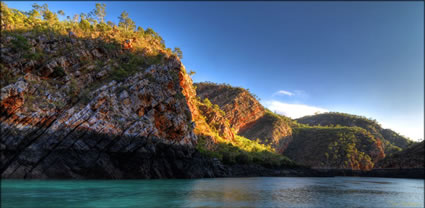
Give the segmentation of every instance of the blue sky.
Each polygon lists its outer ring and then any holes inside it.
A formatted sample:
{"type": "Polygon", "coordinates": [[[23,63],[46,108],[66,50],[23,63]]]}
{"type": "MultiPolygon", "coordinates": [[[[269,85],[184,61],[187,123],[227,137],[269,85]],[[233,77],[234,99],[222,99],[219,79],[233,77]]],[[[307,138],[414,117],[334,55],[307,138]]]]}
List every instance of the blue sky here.
{"type": "MultiPolygon", "coordinates": [[[[413,139],[424,138],[424,2],[418,2],[104,2],[107,6],[107,20],[118,22],[117,18],[124,9],[136,23],[144,28],[151,27],[163,37],[167,46],[171,48],[177,46],[182,49],[186,68],[198,72],[193,77],[194,81],[210,81],[244,87],[260,97],[263,104],[272,110],[294,118],[319,111],[345,112],[373,118],[383,125],[413,139]]],[[[95,2],[79,2],[48,2],[49,8],[54,11],[62,9],[71,18],[75,13],[88,12],[94,8],[95,2]]],[[[29,11],[33,2],[6,2],[10,7],[29,11]]]]}

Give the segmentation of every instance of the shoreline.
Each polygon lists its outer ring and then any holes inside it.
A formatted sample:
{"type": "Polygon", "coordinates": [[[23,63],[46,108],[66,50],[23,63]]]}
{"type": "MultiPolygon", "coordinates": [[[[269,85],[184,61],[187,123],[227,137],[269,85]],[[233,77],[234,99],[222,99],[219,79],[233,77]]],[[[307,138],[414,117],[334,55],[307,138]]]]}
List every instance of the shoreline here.
{"type": "Polygon", "coordinates": [[[168,179],[196,179],[219,178],[238,178],[261,177],[301,177],[299,178],[308,177],[360,177],[393,178],[416,179],[424,179],[425,168],[419,168],[389,169],[374,169],[369,171],[345,169],[320,169],[298,168],[283,168],[279,169],[269,168],[254,164],[246,165],[224,165],[220,163],[218,166],[220,166],[221,172],[219,172],[205,168],[204,171],[208,172],[213,171],[214,173],[210,175],[199,176],[190,176],[152,177],[147,177],[142,175],[130,177],[117,178],[105,177],[104,175],[101,177],[93,177],[93,175],[86,177],[66,177],[60,176],[38,177],[34,177],[26,178],[10,176],[6,177],[1,176],[1,180],[81,180],[135,180],[168,179]]]}
{"type": "MultiPolygon", "coordinates": [[[[191,179],[196,178],[241,177],[260,177],[264,176],[285,177],[322,177],[345,176],[408,178],[424,178],[424,168],[392,169],[375,169],[368,171],[341,169],[317,169],[305,167],[268,167],[253,163],[247,164],[223,164],[220,160],[203,155],[196,148],[184,145],[166,144],[163,140],[144,138],[136,139],[129,137],[116,137],[95,132],[84,133],[82,138],[78,132],[74,136],[69,136],[64,140],[58,141],[54,132],[48,133],[43,132],[42,136],[33,141],[26,137],[11,136],[0,149],[0,155],[2,162],[0,169],[2,179],[129,179],[150,179],[183,178],[191,179]],[[52,143],[57,145],[46,145],[52,143]]],[[[21,135],[21,131],[13,131],[7,129],[17,135],[21,135]]]]}
{"type": "Polygon", "coordinates": [[[407,178],[424,179],[425,175],[425,169],[423,168],[381,168],[377,169],[373,169],[369,171],[358,170],[342,169],[315,169],[325,174],[329,174],[335,176],[346,176],[369,177],[375,177],[398,178],[407,178]]]}

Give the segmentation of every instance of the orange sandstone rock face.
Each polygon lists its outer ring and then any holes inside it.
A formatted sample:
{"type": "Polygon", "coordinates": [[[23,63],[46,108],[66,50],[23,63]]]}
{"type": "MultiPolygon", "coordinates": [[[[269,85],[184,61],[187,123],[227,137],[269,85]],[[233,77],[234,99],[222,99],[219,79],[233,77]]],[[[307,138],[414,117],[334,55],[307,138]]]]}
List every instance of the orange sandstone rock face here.
{"type": "Polygon", "coordinates": [[[289,124],[289,122],[282,117],[267,113],[264,108],[251,93],[244,89],[222,84],[204,83],[196,83],[196,90],[201,99],[209,99],[213,104],[217,104],[225,113],[225,119],[229,120],[230,127],[234,129],[240,135],[252,140],[260,139],[260,143],[272,145],[278,152],[283,152],[291,140],[292,130],[289,124]]]}
{"type": "Polygon", "coordinates": [[[223,110],[228,113],[226,113],[227,117],[232,125],[233,128],[237,131],[245,126],[251,122],[256,120],[264,115],[264,109],[262,105],[254,98],[247,92],[243,92],[233,100],[229,105],[223,106],[223,110]]]}
{"type": "Polygon", "coordinates": [[[189,75],[185,71],[184,67],[178,60],[174,60],[179,71],[178,75],[179,83],[182,88],[182,93],[186,99],[186,103],[190,110],[190,114],[192,119],[192,126],[194,129],[196,134],[208,137],[212,142],[216,142],[212,136],[213,132],[211,128],[212,126],[222,138],[226,140],[233,140],[235,136],[231,128],[227,122],[227,118],[223,117],[220,113],[213,109],[204,105],[198,100],[197,96],[197,92],[193,86],[193,82],[189,75]]]}
{"type": "Polygon", "coordinates": [[[226,112],[225,116],[229,121],[232,128],[237,132],[248,124],[254,121],[263,116],[265,112],[264,108],[250,93],[245,90],[241,88],[237,88],[226,85],[220,85],[208,83],[195,83],[197,94],[203,99],[208,98],[213,104],[217,104],[222,110],[226,112]]]}
{"type": "Polygon", "coordinates": [[[0,144],[2,162],[0,172],[3,178],[118,178],[211,177],[214,173],[209,169],[204,169],[202,158],[193,148],[197,141],[193,123],[200,115],[197,105],[196,93],[192,85],[192,80],[184,71],[184,67],[178,59],[172,56],[162,56],[160,63],[147,64],[150,59],[149,54],[139,55],[140,65],[131,65],[131,69],[121,67],[127,63],[125,54],[103,49],[103,45],[94,40],[80,40],[71,47],[61,38],[55,39],[27,34],[23,34],[35,50],[42,51],[46,55],[45,59],[28,61],[22,54],[8,48],[13,37],[1,39],[2,53],[1,72],[10,75],[10,79],[1,79],[0,122],[2,133],[0,144]],[[58,51],[68,51],[65,54],[58,51]]]}
{"type": "Polygon", "coordinates": [[[214,128],[217,132],[223,139],[232,141],[235,137],[234,131],[232,130],[228,121],[222,114],[222,113],[213,108],[202,103],[201,102],[198,106],[199,110],[204,117],[205,117],[205,121],[208,125],[210,128],[214,128]]]}
{"type": "Polygon", "coordinates": [[[45,64],[41,61],[31,61],[31,67],[25,64],[26,60],[22,55],[6,48],[12,38],[2,39],[2,46],[5,57],[2,61],[3,69],[10,74],[16,74],[17,81],[7,80],[1,91],[0,109],[1,113],[1,123],[3,128],[41,128],[47,131],[59,131],[58,140],[71,131],[91,131],[104,134],[132,136],[155,137],[166,143],[192,145],[196,143],[196,137],[191,126],[192,117],[199,115],[195,102],[191,102],[196,96],[190,77],[183,72],[184,66],[176,57],[166,57],[161,64],[146,66],[135,66],[137,72],[123,80],[119,81],[104,80],[119,64],[115,53],[108,54],[94,41],[88,40],[84,43],[72,46],[72,50],[66,55],[56,53],[65,47],[66,43],[61,44],[62,39],[53,41],[43,36],[26,36],[33,48],[44,50],[48,42],[55,42],[49,48],[48,52],[52,57],[45,64]],[[50,124],[46,123],[53,115],[56,119],[50,124]]]}
{"type": "Polygon", "coordinates": [[[27,83],[23,82],[24,81],[20,81],[18,82],[8,86],[1,89],[1,101],[0,103],[1,113],[8,114],[12,114],[22,106],[24,101],[24,92],[27,88],[27,83]]]}
{"type": "Polygon", "coordinates": [[[182,93],[185,97],[186,99],[186,103],[188,106],[193,119],[195,122],[200,115],[197,105],[196,95],[196,91],[193,87],[193,83],[192,80],[188,74],[183,71],[185,70],[183,65],[177,61],[176,61],[178,69],[179,69],[178,76],[179,83],[182,88],[182,93]]]}
{"type": "Polygon", "coordinates": [[[376,163],[381,160],[385,158],[384,146],[381,141],[381,139],[377,138],[376,141],[376,147],[375,145],[376,149],[372,154],[373,159],[374,157],[373,162],[376,163]]]}

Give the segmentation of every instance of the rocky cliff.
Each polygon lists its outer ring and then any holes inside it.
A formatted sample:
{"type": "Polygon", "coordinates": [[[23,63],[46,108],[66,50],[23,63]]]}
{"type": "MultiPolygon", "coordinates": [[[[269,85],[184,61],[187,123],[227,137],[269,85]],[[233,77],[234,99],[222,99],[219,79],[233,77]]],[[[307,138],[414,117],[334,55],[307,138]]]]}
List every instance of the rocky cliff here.
{"type": "Polygon", "coordinates": [[[224,84],[217,84],[205,82],[195,84],[197,93],[202,99],[207,99],[212,103],[219,106],[224,111],[225,117],[229,122],[231,127],[240,135],[252,140],[257,140],[263,144],[270,145],[275,148],[278,152],[282,152],[286,147],[292,138],[291,120],[289,118],[275,114],[265,109],[251,93],[245,89],[224,84]]]}
{"type": "Polygon", "coordinates": [[[230,122],[230,126],[237,132],[248,124],[256,120],[264,115],[265,111],[263,106],[246,90],[242,88],[233,87],[224,84],[220,85],[215,84],[211,83],[195,83],[197,95],[202,99],[208,98],[213,104],[218,105],[225,113],[225,118],[230,122]]]}
{"type": "Polygon", "coordinates": [[[294,167],[294,163],[281,155],[276,154],[269,148],[236,135],[224,111],[207,100],[202,100],[197,96],[191,80],[179,58],[153,43],[148,42],[133,51],[122,50],[120,44],[100,38],[79,37],[72,40],[61,34],[31,31],[7,31],[5,37],[1,39],[2,60],[0,64],[2,73],[1,82],[0,118],[2,135],[0,142],[2,164],[0,170],[3,178],[174,178],[213,177],[237,175],[251,175],[261,169],[265,172],[259,175],[284,175],[288,172],[275,171],[264,167],[275,168],[294,167]],[[239,165],[234,163],[236,157],[244,163],[239,165]],[[215,154],[200,154],[199,149],[215,154]],[[220,160],[229,161],[226,167],[220,160]]]}
{"type": "Polygon", "coordinates": [[[191,118],[198,116],[197,106],[192,101],[196,95],[182,64],[177,57],[159,53],[162,59],[152,64],[152,56],[145,51],[141,54],[130,54],[119,49],[112,50],[108,49],[108,43],[99,40],[79,39],[74,45],[62,36],[49,37],[28,32],[21,34],[11,34],[1,38],[2,62],[2,73],[9,75],[6,79],[2,79],[1,98],[0,106],[2,135],[1,140],[2,157],[1,172],[3,178],[41,178],[62,177],[83,178],[87,177],[118,178],[129,178],[136,177],[149,178],[172,177],[201,177],[217,175],[212,172],[212,162],[200,165],[203,161],[194,148],[197,138],[193,130],[195,126],[191,118]],[[22,41],[29,50],[20,48],[17,41],[22,41]]]}

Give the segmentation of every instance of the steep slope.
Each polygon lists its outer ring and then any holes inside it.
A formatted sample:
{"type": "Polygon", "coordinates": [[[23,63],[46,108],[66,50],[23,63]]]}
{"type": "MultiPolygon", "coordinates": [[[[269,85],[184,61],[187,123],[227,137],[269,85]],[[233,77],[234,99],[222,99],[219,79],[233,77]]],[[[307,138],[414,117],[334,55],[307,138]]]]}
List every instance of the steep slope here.
{"type": "Polygon", "coordinates": [[[218,105],[225,113],[225,118],[230,121],[230,126],[237,132],[242,128],[249,123],[254,121],[264,115],[265,111],[264,107],[246,90],[242,88],[238,88],[229,86],[224,84],[220,85],[212,83],[195,83],[196,91],[198,95],[202,100],[206,98],[210,100],[214,104],[218,105]]]}
{"type": "Polygon", "coordinates": [[[236,132],[238,134],[252,140],[257,140],[263,144],[270,145],[279,152],[282,152],[291,140],[292,130],[290,126],[292,122],[289,118],[275,114],[265,109],[251,93],[245,89],[224,84],[217,84],[206,82],[195,84],[198,96],[202,99],[206,99],[216,105],[225,112],[225,118],[229,121],[230,125],[236,132]]]}
{"type": "Polygon", "coordinates": [[[290,119],[282,116],[277,115],[267,110],[265,114],[257,120],[252,122],[248,124],[237,133],[247,138],[253,139],[257,139],[264,144],[269,144],[273,146],[278,152],[282,153],[286,149],[288,145],[292,140],[292,129],[290,125],[291,123],[290,119]]]}
{"type": "Polygon", "coordinates": [[[197,101],[200,114],[195,120],[196,122],[195,132],[197,135],[208,136],[215,142],[217,142],[217,138],[215,138],[215,134],[224,140],[230,141],[234,141],[235,137],[234,131],[232,130],[228,121],[225,117],[224,111],[220,110],[217,105],[213,106],[208,100],[204,100],[204,102],[197,101]]]}
{"type": "Polygon", "coordinates": [[[390,154],[403,150],[416,143],[416,142],[406,138],[395,132],[390,129],[381,129],[380,133],[384,139],[383,138],[385,148],[387,153],[390,154]]]}
{"type": "Polygon", "coordinates": [[[414,144],[400,152],[395,153],[392,155],[384,159],[377,163],[376,167],[379,168],[424,168],[424,159],[425,155],[424,146],[424,141],[422,141],[422,142],[414,144]]]}
{"type": "Polygon", "coordinates": [[[368,119],[364,117],[349,114],[341,113],[323,113],[317,115],[307,116],[297,119],[297,122],[314,126],[320,125],[321,126],[339,126],[356,127],[360,127],[372,133],[375,137],[380,139],[384,145],[384,149],[386,154],[391,154],[406,148],[414,142],[404,137],[389,129],[384,129],[374,120],[368,119]]]}
{"type": "Polygon", "coordinates": [[[197,148],[205,155],[219,159],[225,164],[230,165],[258,165],[253,169],[258,169],[262,166],[270,168],[284,168],[299,167],[295,163],[284,156],[278,153],[268,144],[261,144],[261,142],[253,141],[236,134],[235,130],[230,127],[230,122],[225,118],[226,114],[218,105],[212,103],[207,99],[202,100],[198,99],[197,102],[200,114],[196,121],[195,133],[198,137],[198,143],[197,148]]]}
{"type": "Polygon", "coordinates": [[[310,166],[314,168],[346,168],[356,170],[368,170],[372,169],[375,163],[385,157],[381,142],[370,133],[362,128],[356,127],[303,127],[299,128],[295,128],[292,141],[284,152],[284,154],[298,163],[310,166]]]}
{"type": "Polygon", "coordinates": [[[177,177],[201,177],[210,174],[202,170],[189,170],[198,165],[192,159],[197,138],[193,131],[191,107],[186,96],[190,98],[188,93],[182,63],[175,57],[162,54],[162,60],[157,64],[149,63],[149,55],[134,55],[116,50],[107,51],[105,47],[108,43],[86,39],[71,45],[63,36],[46,37],[29,32],[20,34],[12,33],[1,39],[2,51],[2,69],[15,77],[16,81],[12,79],[4,80],[1,92],[1,118],[2,177],[25,178],[64,177],[82,178],[86,177],[103,178],[125,178],[140,177],[144,178],[177,177]],[[43,51],[43,58],[31,59],[26,56],[28,52],[16,47],[16,40],[27,42],[32,51],[43,51]],[[132,167],[139,167],[138,170],[128,171],[132,167]]]}

